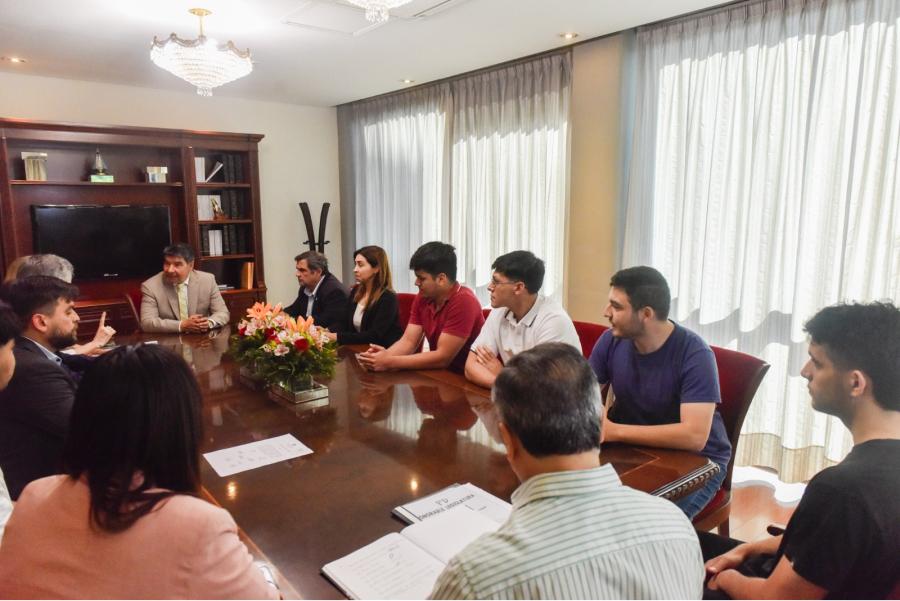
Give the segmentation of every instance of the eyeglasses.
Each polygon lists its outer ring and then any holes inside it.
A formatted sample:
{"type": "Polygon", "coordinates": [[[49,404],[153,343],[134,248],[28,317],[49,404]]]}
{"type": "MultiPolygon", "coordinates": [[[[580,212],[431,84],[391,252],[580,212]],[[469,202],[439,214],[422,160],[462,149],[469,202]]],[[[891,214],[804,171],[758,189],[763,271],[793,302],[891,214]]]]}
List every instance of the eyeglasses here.
{"type": "Polygon", "coordinates": [[[495,278],[492,278],[490,282],[489,282],[487,286],[490,290],[490,288],[495,288],[502,285],[514,285],[520,282],[516,281],[509,281],[503,282],[499,281],[495,278]]]}

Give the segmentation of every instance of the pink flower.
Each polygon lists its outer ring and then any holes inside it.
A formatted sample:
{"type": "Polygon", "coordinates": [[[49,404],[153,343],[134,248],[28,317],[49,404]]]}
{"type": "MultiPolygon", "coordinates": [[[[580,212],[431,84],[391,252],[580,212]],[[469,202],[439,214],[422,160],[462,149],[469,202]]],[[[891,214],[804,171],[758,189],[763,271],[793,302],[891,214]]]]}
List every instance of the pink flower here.
{"type": "Polygon", "coordinates": [[[274,351],[274,355],[277,356],[283,356],[289,353],[289,348],[283,344],[279,344],[275,347],[274,351]]]}

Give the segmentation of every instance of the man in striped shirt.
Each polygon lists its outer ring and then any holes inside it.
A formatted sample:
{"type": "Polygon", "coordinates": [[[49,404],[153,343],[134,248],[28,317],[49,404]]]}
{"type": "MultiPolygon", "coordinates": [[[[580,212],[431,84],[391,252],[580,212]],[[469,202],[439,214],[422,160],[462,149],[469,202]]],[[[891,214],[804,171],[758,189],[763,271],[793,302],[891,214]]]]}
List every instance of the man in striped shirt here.
{"type": "Polygon", "coordinates": [[[705,573],[697,537],[688,519],[674,504],[622,485],[611,465],[599,466],[599,387],[591,369],[579,351],[564,343],[545,343],[515,356],[498,375],[492,391],[500,416],[499,428],[511,467],[523,484],[512,494],[513,510],[508,520],[496,532],[482,536],[454,557],[440,576],[430,597],[437,599],[516,599],[701,598],[705,573]]]}

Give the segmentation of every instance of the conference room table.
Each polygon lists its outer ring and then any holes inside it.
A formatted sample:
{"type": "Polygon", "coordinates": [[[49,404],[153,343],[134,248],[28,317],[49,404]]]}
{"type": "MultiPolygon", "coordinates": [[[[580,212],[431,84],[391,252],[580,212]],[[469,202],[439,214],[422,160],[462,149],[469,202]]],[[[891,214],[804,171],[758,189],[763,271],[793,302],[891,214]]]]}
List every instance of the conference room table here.
{"type": "MultiPolygon", "coordinates": [[[[329,387],[329,400],[297,405],[269,398],[265,391],[253,389],[227,354],[228,328],[206,335],[163,336],[146,334],[139,337],[172,348],[192,365],[203,392],[204,440],[201,452],[205,453],[291,433],[314,453],[221,478],[204,459],[201,463],[204,494],[232,514],[251,550],[274,566],[285,597],[345,598],[320,572],[322,566],[406,525],[390,514],[393,508],[457,483],[469,482],[507,501],[519,483],[507,462],[496,432],[496,415],[487,390],[471,384],[457,374],[439,370],[371,373],[360,368],[352,353],[362,348],[342,348],[333,378],[320,380],[329,387]]],[[[689,452],[618,445],[602,445],[601,462],[612,464],[625,485],[673,499],[697,488],[719,468],[702,456],[689,452]]]]}

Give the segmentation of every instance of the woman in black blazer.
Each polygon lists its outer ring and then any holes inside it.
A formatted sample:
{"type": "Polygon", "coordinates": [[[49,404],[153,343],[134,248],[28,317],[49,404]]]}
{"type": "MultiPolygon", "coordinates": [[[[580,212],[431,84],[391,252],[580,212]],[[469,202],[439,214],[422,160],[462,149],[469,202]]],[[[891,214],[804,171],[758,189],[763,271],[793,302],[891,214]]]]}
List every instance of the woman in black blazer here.
{"type": "Polygon", "coordinates": [[[396,294],[392,289],[392,279],[387,253],[379,246],[365,246],[354,253],[354,273],[357,284],[351,291],[341,328],[336,334],[331,334],[332,339],[336,339],[339,344],[374,344],[389,347],[401,337],[402,333],[398,318],[398,302],[396,294]]]}

